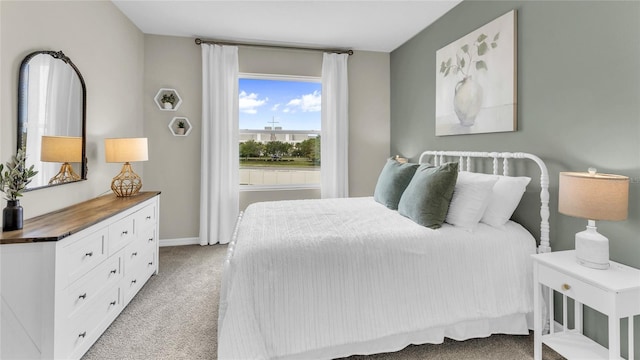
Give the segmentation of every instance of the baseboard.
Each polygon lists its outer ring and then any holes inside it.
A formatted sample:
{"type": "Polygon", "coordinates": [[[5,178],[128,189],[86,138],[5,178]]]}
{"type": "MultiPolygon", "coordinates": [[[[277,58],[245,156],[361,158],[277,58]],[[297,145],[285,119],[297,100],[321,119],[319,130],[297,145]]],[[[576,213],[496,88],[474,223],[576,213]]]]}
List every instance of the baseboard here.
{"type": "Polygon", "coordinates": [[[161,247],[172,246],[195,245],[199,245],[200,241],[198,237],[193,237],[189,238],[185,238],[165,239],[160,239],[159,242],[159,246],[161,247]]]}

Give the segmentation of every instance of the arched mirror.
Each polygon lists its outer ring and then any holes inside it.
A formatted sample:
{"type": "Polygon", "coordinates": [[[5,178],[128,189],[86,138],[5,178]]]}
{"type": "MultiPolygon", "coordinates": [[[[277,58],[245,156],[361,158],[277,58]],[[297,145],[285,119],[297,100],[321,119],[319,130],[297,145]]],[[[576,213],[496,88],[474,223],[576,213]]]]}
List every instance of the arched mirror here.
{"type": "Polygon", "coordinates": [[[26,190],[41,188],[87,179],[85,123],[86,99],[86,89],[84,79],[75,65],[62,51],[36,51],[26,56],[20,67],[18,95],[18,148],[25,146],[27,157],[27,166],[34,165],[38,172],[26,190]]]}

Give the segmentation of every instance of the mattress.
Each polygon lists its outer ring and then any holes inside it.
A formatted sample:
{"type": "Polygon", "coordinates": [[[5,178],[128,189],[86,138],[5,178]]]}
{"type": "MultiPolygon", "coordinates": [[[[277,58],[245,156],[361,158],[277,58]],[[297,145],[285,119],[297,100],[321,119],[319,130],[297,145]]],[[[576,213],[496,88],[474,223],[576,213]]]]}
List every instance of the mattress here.
{"type": "Polygon", "coordinates": [[[532,261],[530,255],[536,252],[535,239],[519,224],[510,221],[500,229],[481,224],[472,232],[448,225],[436,230],[423,227],[368,198],[349,198],[268,202],[251,204],[244,213],[229,247],[222,280],[218,330],[218,359],[331,358],[398,350],[412,343],[440,343],[445,336],[459,340],[499,333],[528,334],[527,316],[533,309],[532,261]]]}

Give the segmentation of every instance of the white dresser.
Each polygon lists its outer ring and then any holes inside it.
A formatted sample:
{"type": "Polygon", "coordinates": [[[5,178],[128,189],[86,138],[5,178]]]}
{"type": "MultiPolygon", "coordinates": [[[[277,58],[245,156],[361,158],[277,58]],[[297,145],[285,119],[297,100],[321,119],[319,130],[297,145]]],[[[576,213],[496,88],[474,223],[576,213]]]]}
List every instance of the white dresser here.
{"type": "Polygon", "coordinates": [[[23,230],[0,233],[0,359],[79,359],[91,346],[131,300],[151,276],[158,271],[158,232],[159,192],[143,192],[133,197],[119,198],[110,194],[25,221],[23,230]]]}

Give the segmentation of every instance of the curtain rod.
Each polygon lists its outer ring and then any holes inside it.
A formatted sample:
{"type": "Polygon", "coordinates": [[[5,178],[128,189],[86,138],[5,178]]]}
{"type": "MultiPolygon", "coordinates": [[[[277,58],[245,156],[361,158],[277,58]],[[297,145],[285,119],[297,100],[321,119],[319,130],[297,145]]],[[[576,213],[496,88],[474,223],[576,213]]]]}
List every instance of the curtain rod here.
{"type": "Polygon", "coordinates": [[[206,44],[226,45],[241,46],[267,48],[282,49],[297,50],[316,51],[332,53],[353,55],[353,50],[347,49],[327,49],[317,48],[303,47],[289,46],[275,45],[259,44],[249,43],[233,42],[214,40],[203,40],[199,38],[195,38],[195,45],[206,44]]]}

